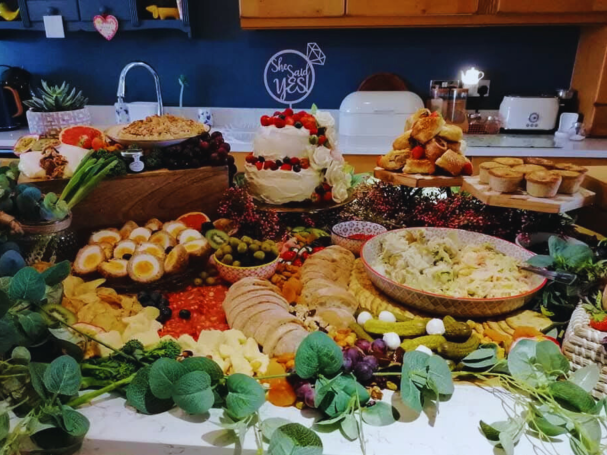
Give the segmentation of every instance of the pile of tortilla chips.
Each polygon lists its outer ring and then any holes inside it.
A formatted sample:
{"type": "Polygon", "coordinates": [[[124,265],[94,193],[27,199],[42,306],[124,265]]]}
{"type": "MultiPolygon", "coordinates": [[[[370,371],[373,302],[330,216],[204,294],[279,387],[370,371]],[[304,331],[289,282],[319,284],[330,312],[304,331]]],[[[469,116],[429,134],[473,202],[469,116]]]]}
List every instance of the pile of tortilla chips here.
{"type": "Polygon", "coordinates": [[[115,330],[121,333],[126,329],[127,325],[122,319],[138,314],[143,308],[136,298],[118,294],[114,289],[101,287],[106,280],[102,279],[86,282],[78,277],[70,276],[63,282],[64,290],[63,306],[77,315],[78,322],[88,323],[99,327],[107,331],[115,330]]]}

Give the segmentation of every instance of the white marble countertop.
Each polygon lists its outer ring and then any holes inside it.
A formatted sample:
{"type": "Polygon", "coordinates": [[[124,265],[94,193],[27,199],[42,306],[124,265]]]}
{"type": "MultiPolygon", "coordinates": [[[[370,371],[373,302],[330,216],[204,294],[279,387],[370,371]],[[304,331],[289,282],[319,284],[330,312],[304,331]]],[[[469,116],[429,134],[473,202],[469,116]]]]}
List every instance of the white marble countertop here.
{"type": "MultiPolygon", "coordinates": [[[[255,454],[257,449],[252,429],[248,432],[242,448],[235,446],[235,441],[227,431],[218,426],[220,411],[214,410],[207,416],[190,417],[177,409],[154,416],[138,414],[127,406],[122,398],[106,397],[98,400],[94,405],[79,409],[91,420],[91,426],[80,455],[197,455],[201,453],[212,455],[255,454]]],[[[392,401],[401,414],[400,422],[384,427],[364,426],[367,455],[394,455],[406,453],[417,455],[502,455],[502,451],[493,447],[479,431],[479,420],[489,423],[506,419],[505,404],[497,395],[505,395],[498,391],[475,386],[458,384],[450,401],[441,403],[438,416],[432,408],[417,416],[401,404],[399,396],[390,392],[384,396],[384,401],[392,401]]],[[[362,453],[358,441],[348,441],[337,430],[329,433],[319,433],[323,442],[325,455],[358,455],[362,453]]],[[[543,447],[543,454],[568,455],[572,453],[567,440],[556,440],[553,446],[524,435],[515,449],[516,455],[534,455],[539,452],[532,445],[543,447]]],[[[279,408],[266,403],[260,410],[261,418],[282,417],[309,427],[313,424],[316,414],[310,411],[300,411],[293,407],[279,408]]]]}
{"type": "MultiPolygon", "coordinates": [[[[607,158],[607,139],[594,139],[590,138],[580,142],[565,140],[555,141],[554,135],[471,135],[465,137],[468,143],[467,156],[522,156],[576,158],[607,158]]],[[[227,142],[231,144],[233,152],[251,152],[253,137],[258,127],[260,116],[274,111],[272,108],[210,108],[214,122],[214,128],[223,132],[227,142]]],[[[394,138],[390,137],[361,135],[356,137],[340,137],[340,149],[344,155],[382,155],[389,151],[394,138]]],[[[114,106],[88,106],[91,112],[93,125],[111,125],[115,123],[114,106]]],[[[28,133],[27,129],[10,131],[0,131],[0,152],[11,149],[19,137],[28,133]]],[[[188,107],[184,108],[166,107],[167,112],[192,118],[197,118],[198,108],[188,107]]],[[[329,110],[336,120],[339,131],[339,110],[329,110]]]]}

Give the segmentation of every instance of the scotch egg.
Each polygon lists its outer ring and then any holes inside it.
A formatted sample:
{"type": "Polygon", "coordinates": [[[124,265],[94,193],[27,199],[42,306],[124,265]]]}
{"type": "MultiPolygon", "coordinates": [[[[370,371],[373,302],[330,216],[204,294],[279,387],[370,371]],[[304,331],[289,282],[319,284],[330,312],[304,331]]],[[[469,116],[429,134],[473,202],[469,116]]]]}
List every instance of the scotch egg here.
{"type": "Polygon", "coordinates": [[[174,247],[167,256],[164,263],[164,269],[167,274],[175,274],[181,272],[187,268],[188,264],[188,253],[184,245],[179,244],[174,247]]]}
{"type": "Polygon", "coordinates": [[[136,253],[149,253],[154,255],[163,261],[166,255],[164,249],[159,245],[155,243],[149,242],[143,242],[135,249],[136,253]]]}
{"type": "Polygon", "coordinates": [[[143,227],[138,227],[131,232],[129,236],[129,239],[134,241],[137,243],[142,243],[148,241],[152,234],[151,230],[147,228],[143,227]]]}
{"type": "Polygon", "coordinates": [[[122,238],[118,230],[116,229],[103,229],[92,234],[89,240],[89,244],[109,243],[109,244],[113,245],[119,242],[122,238]]]}
{"type": "Polygon", "coordinates": [[[113,259],[102,263],[98,266],[97,270],[103,277],[108,278],[120,278],[128,276],[127,266],[128,268],[128,261],[124,259],[113,259]]]}
{"type": "Polygon", "coordinates": [[[183,245],[189,255],[195,257],[200,257],[210,250],[210,244],[206,238],[200,238],[202,239],[194,240],[190,241],[184,244],[183,245]]]}
{"type": "Polygon", "coordinates": [[[129,260],[127,269],[129,277],[134,281],[142,283],[147,283],[159,280],[164,275],[164,269],[163,262],[157,257],[149,253],[137,253],[129,260]]]}
{"type": "Polygon", "coordinates": [[[117,259],[129,259],[135,252],[137,245],[133,240],[123,240],[116,245],[113,253],[113,257],[117,259]],[[124,257],[128,255],[128,258],[124,257]]]}
{"type": "Polygon", "coordinates": [[[149,229],[153,232],[155,232],[161,230],[163,226],[163,223],[159,220],[155,218],[148,220],[145,225],[145,227],[149,229]]]}
{"type": "Polygon", "coordinates": [[[123,240],[124,239],[128,239],[130,235],[133,230],[139,227],[135,222],[131,220],[126,222],[119,232],[123,240]]]}
{"type": "Polygon", "coordinates": [[[181,232],[186,231],[187,227],[183,222],[179,221],[169,221],[163,225],[163,230],[170,234],[173,238],[178,238],[181,232]]]}
{"type": "Polygon", "coordinates": [[[75,272],[80,275],[83,275],[95,272],[100,264],[106,260],[105,254],[101,246],[97,244],[88,245],[80,249],[75,259],[73,267],[75,272]]]}
{"type": "Polygon", "coordinates": [[[185,244],[192,241],[202,239],[203,235],[197,230],[193,229],[186,229],[179,234],[178,240],[180,244],[185,244]]]}
{"type": "Polygon", "coordinates": [[[113,256],[113,252],[114,248],[113,244],[106,242],[102,242],[98,244],[102,249],[105,255],[106,260],[110,260],[113,256]]]}

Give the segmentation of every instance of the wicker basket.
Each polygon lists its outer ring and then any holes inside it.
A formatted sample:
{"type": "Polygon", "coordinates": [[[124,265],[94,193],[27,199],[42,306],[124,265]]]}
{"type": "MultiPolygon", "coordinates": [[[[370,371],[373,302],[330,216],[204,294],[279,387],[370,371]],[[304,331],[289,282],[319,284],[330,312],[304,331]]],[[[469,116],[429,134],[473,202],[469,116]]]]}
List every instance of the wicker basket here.
{"type": "Polygon", "coordinates": [[[607,396],[607,351],[600,342],[607,336],[607,333],[596,330],[589,326],[590,317],[581,305],[578,308],[573,312],[572,317],[564,338],[562,350],[564,354],[571,362],[573,370],[576,370],[590,364],[597,364],[600,369],[600,376],[599,381],[593,391],[593,395],[599,399],[607,396]]]}
{"type": "Polygon", "coordinates": [[[28,122],[30,133],[52,137],[57,137],[62,129],[70,126],[81,125],[91,125],[91,115],[87,107],[73,111],[51,112],[36,112],[28,110],[26,114],[28,122]]]}

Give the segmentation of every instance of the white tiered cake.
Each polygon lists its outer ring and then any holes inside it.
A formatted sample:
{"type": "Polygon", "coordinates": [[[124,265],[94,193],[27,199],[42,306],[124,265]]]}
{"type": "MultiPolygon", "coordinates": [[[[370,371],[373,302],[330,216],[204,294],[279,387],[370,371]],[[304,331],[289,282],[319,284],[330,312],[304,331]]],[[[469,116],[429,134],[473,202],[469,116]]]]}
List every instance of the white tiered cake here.
{"type": "Polygon", "coordinates": [[[261,117],[261,127],[254,140],[254,150],[246,159],[245,175],[251,192],[258,199],[270,204],[278,205],[293,202],[331,200],[342,202],[347,199],[352,177],[343,158],[336,148],[334,119],[329,113],[318,112],[314,115],[302,111],[294,114],[290,108],[282,112],[275,112],[272,117],[266,116],[261,117]]]}

